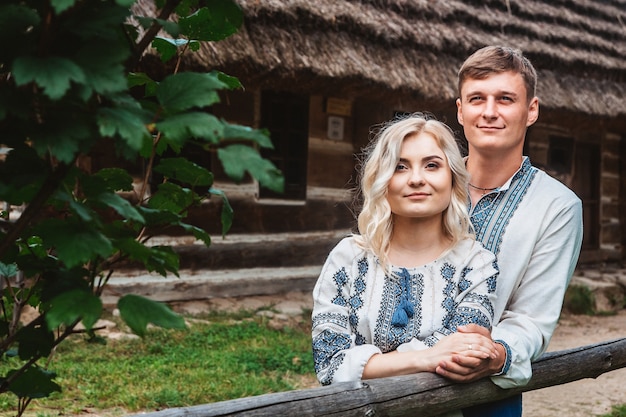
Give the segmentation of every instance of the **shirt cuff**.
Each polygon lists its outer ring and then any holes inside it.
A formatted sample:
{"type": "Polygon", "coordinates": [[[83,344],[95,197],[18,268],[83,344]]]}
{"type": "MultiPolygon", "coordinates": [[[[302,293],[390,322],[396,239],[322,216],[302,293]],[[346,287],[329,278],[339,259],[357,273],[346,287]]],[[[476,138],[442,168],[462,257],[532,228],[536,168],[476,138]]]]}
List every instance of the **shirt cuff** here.
{"type": "Polygon", "coordinates": [[[491,376],[496,376],[505,375],[509,370],[511,365],[512,359],[511,360],[512,354],[512,353],[511,349],[507,343],[505,341],[501,340],[494,340],[495,343],[499,343],[500,344],[504,347],[505,351],[505,359],[504,364],[500,372],[494,374],[491,376]]]}

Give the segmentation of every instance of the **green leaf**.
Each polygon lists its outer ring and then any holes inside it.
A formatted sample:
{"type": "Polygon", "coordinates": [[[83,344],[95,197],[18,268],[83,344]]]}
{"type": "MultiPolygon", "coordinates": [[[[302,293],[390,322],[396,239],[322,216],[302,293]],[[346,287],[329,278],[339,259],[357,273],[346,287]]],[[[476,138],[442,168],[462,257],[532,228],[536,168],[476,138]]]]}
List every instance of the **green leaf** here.
{"type": "Polygon", "coordinates": [[[230,0],[213,0],[208,7],[201,8],[191,15],[179,18],[179,24],[182,34],[188,38],[203,41],[218,41],[226,38],[237,32],[243,21],[243,12],[236,3],[230,0]]]}
{"type": "Polygon", "coordinates": [[[10,278],[14,277],[17,273],[18,269],[17,270],[17,266],[15,263],[7,264],[0,262],[0,273],[3,277],[10,278]]]}
{"type": "Polygon", "coordinates": [[[189,41],[189,49],[193,51],[193,52],[197,52],[200,48],[201,46],[200,42],[194,40],[190,40],[192,41],[189,41]]]}
{"type": "Polygon", "coordinates": [[[18,354],[21,360],[28,360],[32,358],[43,357],[48,357],[50,354],[54,345],[54,335],[52,331],[43,326],[36,326],[31,324],[20,329],[16,335],[16,339],[18,343],[18,354]]]}
{"type": "Polygon", "coordinates": [[[180,29],[178,23],[171,21],[150,17],[142,16],[134,16],[137,20],[142,28],[147,29],[151,27],[155,23],[161,26],[164,31],[172,37],[177,38],[180,34],[180,29]]]}
{"type": "Polygon", "coordinates": [[[15,38],[17,34],[21,35],[29,31],[29,29],[38,25],[40,21],[40,19],[36,11],[32,8],[22,4],[4,4],[0,6],[0,39],[6,39],[15,38]]]}
{"type": "Polygon", "coordinates": [[[71,7],[76,3],[76,0],[51,0],[51,4],[57,15],[60,14],[71,7]]]}
{"type": "Polygon", "coordinates": [[[243,89],[243,85],[240,82],[238,78],[231,76],[219,71],[212,71],[211,73],[215,74],[218,78],[221,81],[227,85],[229,89],[233,90],[236,89],[243,89]]]}
{"type": "Polygon", "coordinates": [[[151,255],[150,253],[149,263],[146,263],[146,268],[150,271],[155,271],[159,273],[163,276],[166,276],[168,271],[173,273],[174,275],[178,276],[179,263],[180,259],[178,253],[175,252],[172,247],[165,245],[150,246],[151,255]]]}
{"type": "Polygon", "coordinates": [[[204,242],[207,247],[211,245],[211,238],[209,234],[204,230],[198,227],[189,224],[183,223],[178,224],[187,232],[192,234],[195,238],[204,242]]]}
{"type": "Polygon", "coordinates": [[[228,139],[241,140],[241,139],[253,141],[261,147],[272,149],[274,148],[269,136],[269,131],[262,129],[253,129],[246,126],[231,124],[224,122],[224,139],[228,139]]]}
{"type": "Polygon", "coordinates": [[[170,246],[154,246],[150,247],[136,241],[135,239],[128,238],[115,241],[117,247],[125,254],[126,254],[133,260],[142,262],[147,270],[151,272],[154,271],[165,277],[169,271],[178,277],[179,261],[179,256],[170,246]]]}
{"type": "Polygon", "coordinates": [[[256,150],[249,146],[243,145],[232,145],[218,150],[218,156],[222,163],[226,174],[232,179],[237,182],[243,180],[246,171],[250,173],[263,186],[273,191],[280,193],[284,192],[284,179],[281,172],[268,160],[262,158],[256,150]]]}
{"type": "Polygon", "coordinates": [[[84,48],[80,50],[76,57],[76,63],[80,65],[86,75],[85,84],[89,86],[92,90],[100,94],[109,94],[127,90],[128,85],[123,63],[128,57],[128,49],[124,48],[117,44],[109,42],[105,40],[87,42],[84,48]]]}
{"type": "Polygon", "coordinates": [[[137,1],[138,0],[116,0],[116,2],[117,4],[126,8],[129,8],[134,5],[137,1]]]}
{"type": "Polygon", "coordinates": [[[12,72],[15,79],[16,85],[21,86],[34,82],[44,89],[44,93],[53,100],[60,99],[67,91],[70,88],[71,82],[82,83],[86,82],[85,75],[81,68],[73,62],[67,59],[53,56],[49,57],[43,57],[21,56],[14,61],[12,72]]]}
{"type": "Polygon", "coordinates": [[[210,114],[202,112],[191,112],[189,113],[184,113],[171,116],[156,125],[157,129],[163,133],[169,141],[172,141],[182,146],[185,140],[192,138],[205,139],[212,143],[217,144],[224,133],[224,123],[214,116],[210,114]]]}
{"type": "Polygon", "coordinates": [[[126,107],[126,108],[119,107],[117,108],[101,108],[98,113],[97,120],[101,135],[107,137],[118,135],[133,149],[136,151],[140,150],[144,145],[145,141],[151,141],[151,136],[146,126],[150,122],[149,115],[145,111],[139,108],[126,107]]]}
{"type": "Polygon", "coordinates": [[[94,213],[89,207],[84,204],[73,199],[69,199],[68,202],[73,212],[78,216],[79,216],[82,221],[89,222],[93,221],[94,217],[94,213]]]}
{"type": "Polygon", "coordinates": [[[104,168],[94,174],[93,173],[93,177],[99,178],[103,180],[106,185],[106,189],[110,191],[133,191],[133,179],[131,175],[125,170],[120,168],[104,168]]]}
{"type": "Polygon", "coordinates": [[[32,145],[39,155],[44,156],[50,154],[59,160],[66,163],[73,163],[77,154],[81,151],[86,151],[90,144],[95,141],[94,133],[85,117],[71,118],[64,115],[62,111],[50,116],[51,120],[35,129],[31,133],[32,145]]]}
{"type": "Polygon", "coordinates": [[[97,200],[98,201],[113,209],[120,215],[127,219],[133,220],[143,224],[145,221],[143,217],[136,208],[131,205],[129,201],[117,194],[108,192],[110,193],[102,193],[98,195],[97,200]]]}
{"type": "MultiPolygon", "coordinates": [[[[179,45],[178,40],[164,38],[160,37],[156,37],[152,42],[152,47],[155,48],[160,55],[163,62],[167,62],[177,54],[179,45]]],[[[185,39],[180,41],[184,44],[188,42],[185,39]]]]}
{"type": "Polygon", "coordinates": [[[195,41],[191,41],[184,39],[175,39],[160,37],[155,37],[151,45],[160,53],[162,62],[167,62],[172,58],[177,55],[179,49],[184,46],[188,45],[190,49],[198,51],[199,47],[199,43],[195,41]]]}
{"type": "Polygon", "coordinates": [[[80,319],[86,329],[90,330],[102,314],[102,302],[100,298],[91,292],[78,289],[65,292],[55,297],[49,302],[49,306],[45,316],[46,322],[49,330],[53,330],[62,325],[70,326],[80,319]]]}
{"type": "Polygon", "coordinates": [[[213,174],[206,169],[184,158],[180,157],[178,158],[170,158],[162,159],[154,169],[154,171],[162,174],[167,178],[176,180],[194,186],[205,186],[210,187],[213,183],[213,174]]]}
{"type": "Polygon", "coordinates": [[[145,86],[145,97],[152,97],[156,95],[156,91],[158,83],[151,79],[147,74],[143,73],[129,73],[128,78],[128,83],[130,88],[138,86],[145,86]]]}
{"type": "Polygon", "coordinates": [[[183,318],[170,310],[166,305],[137,295],[126,295],[119,299],[118,304],[119,311],[122,318],[135,334],[144,337],[147,331],[147,325],[150,323],[160,327],[172,329],[186,329],[186,325],[183,318]]]}
{"type": "MultiPolygon", "coordinates": [[[[56,377],[56,373],[42,369],[37,366],[31,366],[24,372],[13,379],[9,386],[8,390],[14,394],[19,398],[44,398],[49,396],[54,392],[61,392],[61,387],[52,380],[56,377]]],[[[8,378],[12,377],[17,371],[12,370],[7,375],[8,378]]]]}
{"type": "Polygon", "coordinates": [[[42,158],[40,158],[32,147],[23,144],[14,149],[6,155],[5,161],[0,166],[0,201],[4,201],[14,205],[19,205],[30,202],[38,192],[46,178],[49,172],[42,158]]]}
{"type": "Polygon", "coordinates": [[[202,73],[185,72],[174,74],[167,77],[159,84],[157,92],[157,99],[168,113],[176,113],[196,107],[204,108],[220,101],[216,90],[227,88],[227,85],[220,81],[218,77],[212,74],[202,73]]]}
{"type": "Polygon", "coordinates": [[[138,209],[142,214],[146,222],[146,226],[154,226],[171,225],[178,224],[181,218],[182,217],[178,214],[168,210],[163,210],[157,209],[141,206],[139,206],[138,209]]]}
{"type": "Polygon", "coordinates": [[[168,182],[159,185],[156,193],[148,200],[148,206],[151,208],[170,211],[174,213],[181,213],[186,211],[194,202],[194,194],[191,190],[172,183],[168,182]]]}
{"type": "Polygon", "coordinates": [[[78,220],[69,218],[65,221],[58,219],[48,219],[40,223],[36,228],[36,233],[42,237],[47,247],[51,248],[56,250],[57,257],[69,268],[81,265],[89,261],[98,256],[104,258],[110,256],[113,250],[110,240],[94,227],[78,220]]]}
{"type": "Polygon", "coordinates": [[[228,200],[226,195],[222,190],[211,188],[208,193],[221,197],[223,203],[221,213],[222,235],[224,237],[230,229],[232,225],[234,216],[234,211],[228,200]]]}
{"type": "Polygon", "coordinates": [[[147,246],[139,242],[134,238],[124,238],[115,240],[114,244],[122,253],[128,256],[131,260],[145,262],[150,258],[150,248],[147,246]]]}

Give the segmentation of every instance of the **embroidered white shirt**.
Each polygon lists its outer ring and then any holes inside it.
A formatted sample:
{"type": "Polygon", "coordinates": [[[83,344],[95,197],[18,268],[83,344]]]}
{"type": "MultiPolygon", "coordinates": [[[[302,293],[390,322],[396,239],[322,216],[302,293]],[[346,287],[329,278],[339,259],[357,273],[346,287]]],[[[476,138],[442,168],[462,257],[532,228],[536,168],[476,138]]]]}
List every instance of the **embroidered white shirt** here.
{"type": "Polygon", "coordinates": [[[507,361],[510,366],[502,375],[492,377],[493,382],[503,388],[526,385],[532,375],[531,361],[537,359],[547,348],[561,311],[564,294],[576,266],[582,242],[582,202],[568,187],[544,172],[532,166],[528,158],[524,157],[521,167],[505,185],[481,198],[474,207],[470,207],[470,216],[480,242],[496,255],[500,271],[496,293],[494,328],[492,332],[493,340],[503,340],[509,348],[507,361]]]}
{"type": "Polygon", "coordinates": [[[490,328],[492,323],[494,297],[498,273],[494,255],[472,239],[464,239],[438,259],[421,267],[411,268],[392,267],[394,273],[390,276],[385,273],[375,257],[359,248],[351,236],[342,240],[329,254],[313,292],[312,333],[315,369],[320,382],[325,385],[335,382],[360,380],[365,365],[372,355],[397,350],[421,350],[433,345],[442,337],[455,331],[458,325],[474,323],[490,328]],[[401,310],[404,300],[414,307],[412,313],[401,310]],[[394,324],[394,315],[404,319],[394,324]]]}

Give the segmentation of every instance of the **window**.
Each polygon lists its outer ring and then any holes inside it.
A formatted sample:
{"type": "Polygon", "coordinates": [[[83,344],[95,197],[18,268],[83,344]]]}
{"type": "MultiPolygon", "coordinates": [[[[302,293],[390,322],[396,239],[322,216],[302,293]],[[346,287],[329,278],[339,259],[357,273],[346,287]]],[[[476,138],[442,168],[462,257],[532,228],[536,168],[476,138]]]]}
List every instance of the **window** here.
{"type": "Polygon", "coordinates": [[[277,198],[295,200],[306,200],[307,174],[308,140],[309,122],[309,97],[297,94],[265,91],[261,96],[261,128],[267,128],[270,132],[270,137],[274,146],[273,150],[262,149],[262,155],[271,161],[282,171],[285,181],[285,190],[284,194],[275,193],[262,187],[260,191],[260,198],[277,198]]]}
{"type": "Polygon", "coordinates": [[[583,227],[584,235],[582,249],[599,249],[600,221],[600,149],[598,144],[581,142],[577,142],[574,156],[575,166],[572,188],[582,200],[583,210],[583,227]]]}

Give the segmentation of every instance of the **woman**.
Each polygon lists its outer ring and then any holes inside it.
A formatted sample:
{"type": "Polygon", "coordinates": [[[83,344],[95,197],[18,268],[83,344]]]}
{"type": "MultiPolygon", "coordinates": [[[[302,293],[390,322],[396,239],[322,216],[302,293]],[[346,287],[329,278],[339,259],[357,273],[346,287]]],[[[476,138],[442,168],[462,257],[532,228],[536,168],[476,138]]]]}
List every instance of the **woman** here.
{"type": "Polygon", "coordinates": [[[498,272],[494,256],[474,240],[466,210],[468,175],[451,130],[444,124],[419,113],[386,124],[367,149],[360,180],[363,206],[358,218],[359,233],[343,239],[329,254],[313,292],[312,334],[315,368],[319,381],[324,385],[338,382],[434,371],[441,360],[449,360],[454,354],[478,358],[495,358],[497,351],[492,341],[477,334],[455,333],[457,326],[474,323],[491,329],[493,315],[493,300],[498,272]]]}

